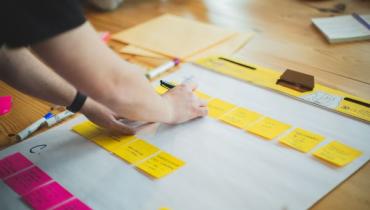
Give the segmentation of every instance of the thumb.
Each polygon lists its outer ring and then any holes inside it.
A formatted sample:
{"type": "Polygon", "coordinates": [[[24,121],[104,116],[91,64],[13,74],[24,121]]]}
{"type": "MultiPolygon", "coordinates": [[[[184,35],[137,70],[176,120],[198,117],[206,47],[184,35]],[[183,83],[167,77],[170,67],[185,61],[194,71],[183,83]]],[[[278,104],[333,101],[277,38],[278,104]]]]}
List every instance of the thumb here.
{"type": "Polygon", "coordinates": [[[115,118],[112,122],[111,127],[112,131],[113,131],[119,134],[124,135],[134,135],[136,133],[135,129],[133,129],[126,125],[120,121],[116,119],[115,118]]]}

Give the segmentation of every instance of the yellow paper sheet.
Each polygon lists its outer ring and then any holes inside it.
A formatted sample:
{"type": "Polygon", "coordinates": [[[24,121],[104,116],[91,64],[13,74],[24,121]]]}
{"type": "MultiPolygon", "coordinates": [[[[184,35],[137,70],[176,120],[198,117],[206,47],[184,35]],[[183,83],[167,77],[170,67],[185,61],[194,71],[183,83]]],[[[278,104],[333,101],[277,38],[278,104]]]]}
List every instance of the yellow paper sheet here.
{"type": "Polygon", "coordinates": [[[197,90],[193,92],[195,93],[194,94],[199,98],[205,101],[207,101],[211,99],[212,97],[198,90],[197,90]]]}
{"type": "Polygon", "coordinates": [[[362,155],[362,152],[356,149],[339,142],[340,141],[332,141],[332,142],[322,147],[313,153],[314,156],[326,161],[337,166],[342,166],[346,165],[362,155]]]}
{"type": "Polygon", "coordinates": [[[187,60],[191,61],[195,61],[201,58],[203,58],[216,55],[229,56],[235,53],[244,47],[252,37],[254,33],[238,33],[226,40],[216,45],[198,53],[188,58],[187,60]]]}
{"type": "MultiPolygon", "coordinates": [[[[185,60],[194,61],[198,59],[210,56],[219,55],[229,56],[241,49],[246,45],[253,35],[252,33],[238,33],[233,36],[218,44],[205,50],[195,54],[185,60]]],[[[133,55],[153,58],[162,59],[169,59],[166,56],[147,50],[132,45],[128,45],[120,49],[121,53],[133,55]]]]}
{"type": "Polygon", "coordinates": [[[159,151],[159,148],[140,139],[137,140],[129,143],[121,147],[114,149],[112,152],[129,163],[134,164],[140,161],[145,159],[150,156],[159,151]]]}
{"type": "Polygon", "coordinates": [[[173,172],[184,165],[186,163],[185,162],[165,152],[162,151],[156,155],[137,165],[136,167],[140,169],[155,178],[160,178],[169,174],[173,172]]]}
{"type": "Polygon", "coordinates": [[[111,151],[132,141],[136,139],[138,139],[134,136],[115,136],[105,133],[102,134],[91,138],[91,140],[100,146],[104,148],[109,151],[111,151]]]}
{"type": "Polygon", "coordinates": [[[229,124],[239,128],[244,128],[254,122],[261,118],[263,116],[260,114],[241,107],[237,107],[237,108],[227,113],[220,118],[223,121],[229,124]]]}
{"type": "Polygon", "coordinates": [[[168,89],[160,85],[158,85],[155,89],[156,92],[160,95],[161,95],[167,92],[168,90],[168,89]]]}
{"type": "Polygon", "coordinates": [[[123,47],[118,51],[121,53],[127,54],[140,56],[153,58],[164,59],[169,59],[169,57],[163,55],[147,50],[141,48],[136,46],[130,45],[128,45],[123,47]]]}
{"type": "Polygon", "coordinates": [[[280,134],[287,130],[291,127],[290,125],[273,119],[268,117],[266,117],[246,129],[247,131],[260,136],[264,138],[269,140],[273,139],[279,135],[280,134]]]}
{"type": "Polygon", "coordinates": [[[182,60],[198,52],[213,46],[225,40],[235,34],[235,33],[215,26],[191,20],[168,14],[166,14],[143,23],[113,35],[112,39],[137,46],[142,48],[148,50],[162,54],[166,56],[178,58],[182,60]]]}
{"type": "Polygon", "coordinates": [[[368,121],[370,122],[370,108],[365,106],[361,105],[351,102],[344,100],[342,100],[336,110],[340,111],[347,114],[355,116],[368,121]]]}
{"type": "Polygon", "coordinates": [[[320,135],[314,133],[300,128],[297,128],[291,132],[287,135],[280,139],[280,143],[284,144],[305,153],[311,150],[324,140],[324,137],[320,135]]]}
{"type": "Polygon", "coordinates": [[[217,98],[214,98],[208,102],[208,115],[212,118],[218,119],[220,117],[227,112],[236,107],[235,105],[222,100],[217,98]]]}
{"type": "Polygon", "coordinates": [[[90,121],[86,121],[72,127],[72,130],[82,136],[88,139],[92,139],[91,138],[101,134],[103,132],[103,128],[100,127],[96,125],[90,121]]]}

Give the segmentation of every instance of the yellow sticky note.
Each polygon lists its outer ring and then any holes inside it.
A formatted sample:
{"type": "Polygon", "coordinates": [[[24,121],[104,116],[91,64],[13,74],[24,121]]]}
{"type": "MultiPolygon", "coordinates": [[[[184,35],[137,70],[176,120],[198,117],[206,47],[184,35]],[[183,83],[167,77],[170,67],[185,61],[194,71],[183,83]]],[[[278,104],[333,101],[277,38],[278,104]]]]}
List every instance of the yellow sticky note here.
{"type": "Polygon", "coordinates": [[[273,139],[279,135],[280,134],[287,130],[291,127],[290,125],[273,119],[268,117],[265,117],[265,118],[249,127],[246,130],[252,133],[260,136],[264,138],[269,140],[273,139]]]}
{"type": "Polygon", "coordinates": [[[169,210],[171,209],[166,207],[163,207],[159,208],[159,210],[169,210]]]}
{"type": "Polygon", "coordinates": [[[199,98],[206,101],[210,100],[212,97],[200,91],[196,90],[195,92],[194,90],[194,94],[199,98]]]}
{"type": "Polygon", "coordinates": [[[208,112],[209,116],[216,119],[220,117],[224,114],[229,111],[235,107],[236,107],[235,105],[222,100],[217,98],[213,99],[208,102],[208,112]]]}
{"type": "Polygon", "coordinates": [[[112,152],[121,158],[132,164],[142,160],[159,151],[159,148],[155,147],[155,146],[144,141],[144,140],[139,139],[137,140],[129,143],[121,147],[114,149],[112,152]]]}
{"type": "Polygon", "coordinates": [[[223,121],[236,127],[240,128],[244,128],[257,120],[263,116],[260,114],[241,107],[238,107],[227,113],[220,118],[223,121]]]}
{"type": "Polygon", "coordinates": [[[287,135],[280,139],[280,143],[282,143],[300,151],[305,153],[311,150],[312,149],[324,140],[324,137],[320,135],[314,133],[300,128],[297,128],[291,132],[287,135]]]}
{"type": "Polygon", "coordinates": [[[85,121],[72,127],[72,130],[82,136],[88,139],[92,139],[91,138],[96,136],[102,133],[104,129],[96,125],[90,121],[85,121]]]}
{"type": "Polygon", "coordinates": [[[351,115],[370,122],[370,108],[365,106],[348,101],[344,100],[343,99],[340,103],[340,105],[335,109],[337,110],[344,113],[351,115]]]}
{"type": "Polygon", "coordinates": [[[161,95],[167,92],[168,90],[168,89],[160,85],[156,87],[155,90],[157,93],[161,95]]]}
{"type": "Polygon", "coordinates": [[[337,166],[343,166],[351,162],[357,158],[362,155],[362,152],[356,149],[339,142],[340,141],[334,141],[322,147],[313,153],[314,156],[324,160],[337,166]]]}
{"type": "Polygon", "coordinates": [[[136,139],[136,137],[134,136],[117,136],[109,135],[108,133],[104,133],[102,134],[91,138],[91,140],[100,146],[104,148],[109,151],[111,151],[120,146],[122,146],[136,139]]]}
{"type": "Polygon", "coordinates": [[[169,174],[181,167],[185,164],[185,162],[165,152],[162,151],[156,155],[137,165],[137,169],[138,168],[155,178],[160,178],[169,174]]]}

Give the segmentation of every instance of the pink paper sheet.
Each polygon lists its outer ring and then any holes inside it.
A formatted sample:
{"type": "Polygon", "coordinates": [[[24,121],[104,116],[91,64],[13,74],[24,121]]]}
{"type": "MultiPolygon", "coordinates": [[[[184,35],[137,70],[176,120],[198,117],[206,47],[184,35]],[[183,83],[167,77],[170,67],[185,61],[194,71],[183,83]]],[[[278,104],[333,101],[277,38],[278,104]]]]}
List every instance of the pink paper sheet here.
{"type": "Polygon", "coordinates": [[[18,152],[13,154],[12,154],[0,160],[0,179],[3,179],[15,173],[32,165],[34,164],[24,156],[20,153],[18,152]]]}
{"type": "Polygon", "coordinates": [[[27,193],[28,193],[37,187],[48,182],[52,180],[48,175],[39,168],[36,166],[33,167],[28,169],[14,176],[9,177],[9,178],[4,180],[4,181],[10,188],[21,196],[27,193]]]}
{"type": "Polygon", "coordinates": [[[81,201],[78,199],[74,199],[54,209],[55,210],[93,210],[81,201]]]}
{"type": "Polygon", "coordinates": [[[68,199],[73,197],[73,195],[62,187],[62,186],[55,182],[51,183],[43,186],[30,192],[22,197],[24,201],[34,209],[37,210],[45,210],[50,208],[68,199]]]}
{"type": "Polygon", "coordinates": [[[10,112],[12,104],[12,97],[10,96],[1,96],[0,99],[0,116],[5,114],[9,112],[10,112]]]}

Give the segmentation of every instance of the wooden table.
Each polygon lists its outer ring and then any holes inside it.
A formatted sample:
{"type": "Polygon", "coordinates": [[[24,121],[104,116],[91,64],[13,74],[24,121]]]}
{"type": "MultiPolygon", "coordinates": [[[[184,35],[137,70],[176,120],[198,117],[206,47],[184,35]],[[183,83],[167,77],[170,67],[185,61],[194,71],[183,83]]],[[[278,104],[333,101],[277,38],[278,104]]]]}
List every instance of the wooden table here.
{"type": "MultiPolygon", "coordinates": [[[[119,9],[112,12],[99,12],[90,8],[86,9],[87,16],[91,23],[100,31],[109,31],[114,33],[162,14],[169,13],[237,30],[256,32],[255,36],[251,42],[236,55],[250,62],[276,69],[283,70],[287,68],[294,69],[310,74],[315,75],[316,81],[331,87],[343,90],[370,100],[370,42],[368,41],[330,45],[311,23],[310,18],[329,16],[334,14],[320,12],[314,7],[329,8],[338,3],[346,3],[345,15],[353,12],[362,13],[370,13],[370,1],[363,0],[321,1],[287,0],[283,1],[269,0],[173,0],[125,0],[119,9]]],[[[0,146],[5,147],[11,144],[8,135],[16,133],[39,118],[50,109],[50,104],[25,95],[0,82],[0,95],[12,95],[14,99],[14,105],[11,113],[0,118],[0,146]]],[[[370,209],[370,164],[368,163],[345,182],[339,186],[320,201],[314,205],[313,209],[370,209]]],[[[121,56],[124,58],[148,67],[157,65],[162,62],[154,59],[147,59],[131,56],[121,56]]],[[[112,49],[117,50],[122,44],[110,42],[112,49]]]]}

